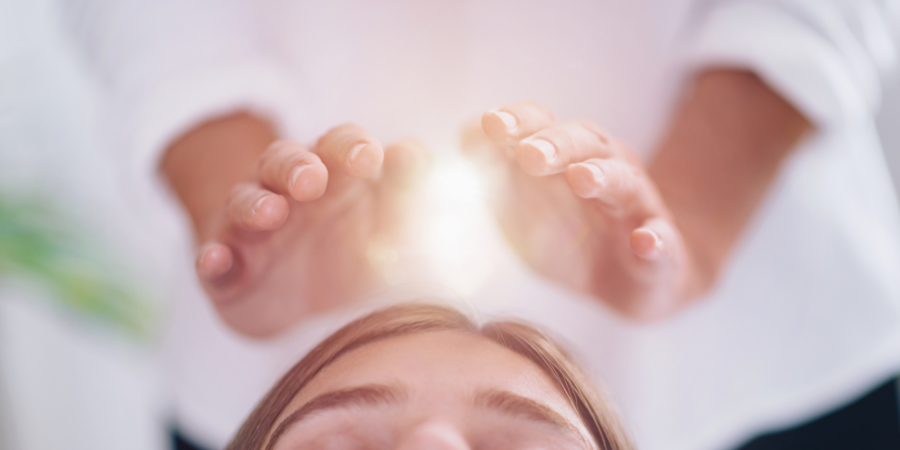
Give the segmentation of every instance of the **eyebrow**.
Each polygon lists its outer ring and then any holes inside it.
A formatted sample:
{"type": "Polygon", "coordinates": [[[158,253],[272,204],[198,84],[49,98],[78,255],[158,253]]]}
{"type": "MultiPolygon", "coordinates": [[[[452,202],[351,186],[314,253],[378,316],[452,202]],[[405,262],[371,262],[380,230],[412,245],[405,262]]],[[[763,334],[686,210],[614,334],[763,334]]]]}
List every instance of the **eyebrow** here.
{"type": "MultiPolygon", "coordinates": [[[[402,387],[377,384],[371,384],[354,388],[329,392],[314,398],[280,422],[269,440],[266,450],[271,450],[280,438],[291,426],[312,414],[319,411],[355,407],[372,407],[404,403],[409,397],[408,391],[402,387]]],[[[545,424],[574,437],[583,442],[584,438],[576,428],[557,412],[538,402],[507,391],[489,389],[476,392],[473,402],[476,407],[545,424]]]]}
{"type": "Polygon", "coordinates": [[[520,417],[528,420],[545,424],[567,433],[573,433],[581,439],[581,433],[567,420],[561,415],[547,406],[533,400],[505,391],[490,389],[477,392],[474,398],[474,404],[478,407],[498,412],[507,415],[520,417]]]}
{"type": "Polygon", "coordinates": [[[266,450],[272,449],[280,436],[286,432],[293,424],[316,412],[327,410],[354,407],[352,406],[369,407],[403,403],[408,397],[407,390],[399,387],[376,384],[372,384],[348,389],[329,392],[315,397],[299,409],[288,416],[278,425],[268,443],[266,450]]]}

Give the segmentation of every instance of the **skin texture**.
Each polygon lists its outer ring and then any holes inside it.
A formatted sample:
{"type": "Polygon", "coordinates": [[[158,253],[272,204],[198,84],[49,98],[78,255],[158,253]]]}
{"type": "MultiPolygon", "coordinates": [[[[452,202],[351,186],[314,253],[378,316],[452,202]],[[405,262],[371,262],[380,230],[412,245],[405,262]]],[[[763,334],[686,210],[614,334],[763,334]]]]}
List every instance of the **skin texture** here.
{"type": "Polygon", "coordinates": [[[367,249],[374,243],[393,240],[403,216],[403,204],[425,162],[424,150],[414,142],[398,142],[385,148],[363,129],[350,124],[335,127],[322,136],[312,149],[290,141],[277,141],[273,130],[257,117],[240,114],[204,124],[188,133],[169,148],[162,162],[162,171],[191,216],[197,241],[201,243],[197,264],[198,277],[222,319],[236,330],[250,336],[263,337],[278,333],[308,315],[352,301],[380,284],[379,276],[367,258],[367,249]]]}
{"type": "MultiPolygon", "coordinates": [[[[481,125],[466,129],[462,141],[464,151],[478,161],[493,187],[492,205],[503,231],[523,260],[544,276],[594,297],[635,320],[655,320],[672,315],[698,299],[714,285],[730,253],[776,175],[783,160],[812,127],[802,115],[749,71],[713,70],[697,75],[653,160],[646,166],[629,148],[590,122],[559,120],[538,105],[522,102],[485,113],[481,125]]],[[[348,124],[331,130],[311,149],[289,142],[276,143],[275,132],[260,119],[242,113],[200,125],[170,146],[161,164],[162,171],[190,215],[200,247],[197,268],[199,278],[221,317],[235,330],[251,336],[268,336],[282,331],[309,314],[349,302],[382,282],[365,255],[370,246],[395,243],[404,215],[404,201],[426,164],[422,146],[407,141],[384,148],[363,129],[348,124]]]]}
{"type": "Polygon", "coordinates": [[[477,335],[456,331],[438,331],[390,338],[363,346],[341,357],[318,374],[291,402],[276,422],[280,423],[321,395],[368,386],[385,386],[403,392],[386,401],[358,402],[322,409],[307,415],[285,428],[275,441],[274,449],[314,449],[339,447],[348,449],[457,450],[479,449],[490,450],[532,448],[593,449],[590,436],[565,397],[547,375],[525,358],[477,335]],[[559,422],[550,424],[522,409],[490,407],[476,399],[481,392],[507,393],[546,408],[559,422]]]}
{"type": "Polygon", "coordinates": [[[470,127],[463,136],[463,147],[494,181],[492,207],[507,237],[520,256],[538,272],[573,289],[590,294],[628,316],[641,320],[654,320],[666,317],[690,304],[713,286],[730,252],[776,175],[781,162],[812,127],[807,120],[752,73],[719,69],[699,75],[674,118],[674,122],[655,157],[646,168],[634,152],[590,122],[557,120],[550,112],[531,102],[512,104],[484,113],[480,127],[470,127]]]}

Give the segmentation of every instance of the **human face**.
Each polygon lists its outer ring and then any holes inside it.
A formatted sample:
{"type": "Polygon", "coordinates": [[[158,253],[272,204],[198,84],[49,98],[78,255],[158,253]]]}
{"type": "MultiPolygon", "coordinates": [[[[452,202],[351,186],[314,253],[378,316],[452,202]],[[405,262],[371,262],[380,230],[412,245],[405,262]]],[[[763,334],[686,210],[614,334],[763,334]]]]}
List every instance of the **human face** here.
{"type": "Polygon", "coordinates": [[[535,450],[541,449],[586,450],[596,448],[583,423],[558,387],[540,368],[524,357],[478,335],[455,331],[442,331],[404,335],[371,343],[347,353],[321,371],[291,401],[278,418],[270,436],[276,450],[535,450]]]}

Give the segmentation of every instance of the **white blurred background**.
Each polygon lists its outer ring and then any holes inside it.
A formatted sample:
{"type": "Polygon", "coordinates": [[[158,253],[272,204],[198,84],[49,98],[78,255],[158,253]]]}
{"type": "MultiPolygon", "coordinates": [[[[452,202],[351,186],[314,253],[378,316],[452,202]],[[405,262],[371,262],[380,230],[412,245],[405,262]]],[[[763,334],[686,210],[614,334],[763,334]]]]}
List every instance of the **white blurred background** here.
{"type": "MultiPolygon", "coordinates": [[[[158,289],[162,262],[154,258],[151,235],[130,213],[99,139],[96,90],[60,27],[54,0],[0,0],[0,201],[36,205],[55,212],[54,229],[62,228],[76,237],[78,253],[102,267],[115,267],[109,274],[150,311],[164,311],[163,295],[158,289]]],[[[162,321],[158,313],[137,325],[129,321],[135,311],[104,315],[104,305],[68,305],[59,292],[41,285],[39,279],[6,274],[0,254],[0,449],[150,449],[167,447],[165,397],[153,336],[162,321]]],[[[900,90],[895,86],[888,94],[878,121],[887,159],[897,186],[900,179],[900,90]]]]}
{"type": "MultiPolygon", "coordinates": [[[[151,288],[157,284],[150,236],[132,216],[120,193],[109,161],[101,152],[96,127],[96,91],[60,28],[54,0],[0,0],[0,201],[19,209],[38,208],[49,210],[53,217],[47,232],[71,240],[70,257],[86,259],[104,273],[73,273],[64,267],[52,276],[74,277],[67,286],[77,291],[93,280],[121,284],[127,294],[148,306],[148,312],[162,310],[161,296],[151,288]]],[[[153,336],[160,323],[158,315],[148,314],[138,330],[125,314],[108,314],[103,304],[73,304],[40,277],[11,274],[4,238],[9,239],[11,222],[21,216],[0,215],[0,449],[158,449],[167,447],[162,380],[157,371],[156,351],[153,336]]],[[[107,294],[112,302],[120,293],[107,294]]]]}

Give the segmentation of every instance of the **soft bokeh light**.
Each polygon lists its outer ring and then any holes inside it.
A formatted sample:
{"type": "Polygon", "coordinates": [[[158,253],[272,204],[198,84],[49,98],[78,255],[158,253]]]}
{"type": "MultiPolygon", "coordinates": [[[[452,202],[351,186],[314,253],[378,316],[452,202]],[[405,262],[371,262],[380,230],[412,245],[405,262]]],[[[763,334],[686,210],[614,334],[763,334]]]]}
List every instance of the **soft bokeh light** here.
{"type": "Polygon", "coordinates": [[[485,283],[497,264],[501,246],[486,200],[486,182],[477,170],[465,159],[457,154],[445,152],[435,160],[432,169],[426,177],[417,204],[414,230],[408,246],[424,264],[417,269],[426,272],[429,280],[449,287],[463,295],[470,295],[485,283]]]}

